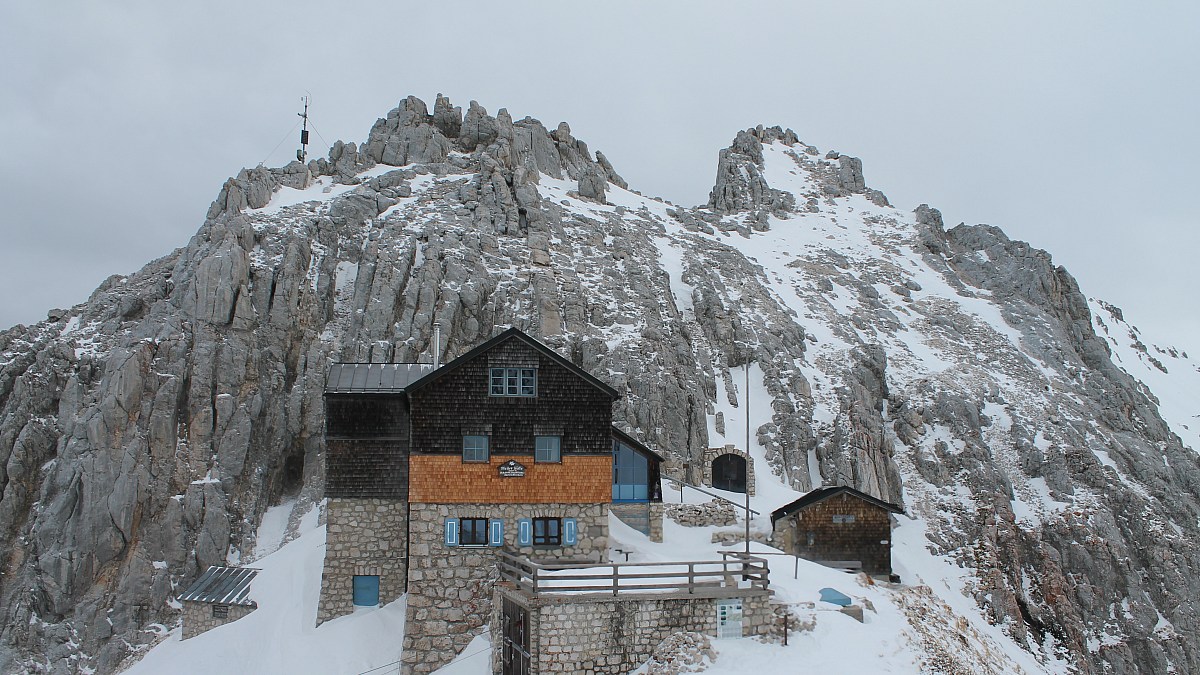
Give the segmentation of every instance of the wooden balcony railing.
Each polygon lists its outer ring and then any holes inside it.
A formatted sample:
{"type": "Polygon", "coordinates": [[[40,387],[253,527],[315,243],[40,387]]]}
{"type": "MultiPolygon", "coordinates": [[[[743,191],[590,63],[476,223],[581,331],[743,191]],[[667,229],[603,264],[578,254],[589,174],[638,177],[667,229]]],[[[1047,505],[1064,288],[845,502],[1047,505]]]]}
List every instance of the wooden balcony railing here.
{"type": "Polygon", "coordinates": [[[769,584],[769,570],[765,559],[739,552],[725,552],[725,560],[640,563],[561,562],[549,560],[536,561],[505,550],[498,553],[497,563],[501,580],[511,582],[519,589],[534,596],[548,594],[619,595],[625,593],[652,593],[698,595],[719,595],[731,591],[767,591],[769,584]]]}

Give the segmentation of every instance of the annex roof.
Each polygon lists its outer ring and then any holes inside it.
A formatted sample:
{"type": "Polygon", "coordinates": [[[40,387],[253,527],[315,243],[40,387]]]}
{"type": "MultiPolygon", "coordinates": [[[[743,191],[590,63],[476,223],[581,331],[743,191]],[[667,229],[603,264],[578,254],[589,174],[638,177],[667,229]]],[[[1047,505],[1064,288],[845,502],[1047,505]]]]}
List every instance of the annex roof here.
{"type": "Polygon", "coordinates": [[[848,486],[834,486],[814,489],[802,497],[772,512],[771,517],[772,523],[782,518],[793,514],[798,511],[840,494],[846,493],[879,507],[895,513],[903,513],[904,509],[897,505],[889,503],[848,486]]]}
{"type": "Polygon", "coordinates": [[[184,593],[176,598],[181,601],[188,601],[240,605],[254,605],[247,597],[251,581],[260,570],[253,568],[210,566],[184,593]]]}
{"type": "Polygon", "coordinates": [[[633,448],[637,451],[655,458],[661,462],[666,459],[643,444],[631,435],[623,431],[614,425],[612,429],[613,436],[617,439],[633,448]]]}
{"type": "Polygon", "coordinates": [[[576,365],[545,344],[516,328],[509,328],[460,356],[409,385],[406,391],[415,391],[436,381],[460,367],[474,358],[511,339],[519,339],[528,345],[583,379],[593,386],[600,389],[615,399],[620,398],[620,394],[610,386],[576,365]]]}
{"type": "Polygon", "coordinates": [[[433,366],[429,364],[357,363],[335,363],[330,366],[326,382],[325,393],[401,393],[412,384],[433,371],[433,366]]]}

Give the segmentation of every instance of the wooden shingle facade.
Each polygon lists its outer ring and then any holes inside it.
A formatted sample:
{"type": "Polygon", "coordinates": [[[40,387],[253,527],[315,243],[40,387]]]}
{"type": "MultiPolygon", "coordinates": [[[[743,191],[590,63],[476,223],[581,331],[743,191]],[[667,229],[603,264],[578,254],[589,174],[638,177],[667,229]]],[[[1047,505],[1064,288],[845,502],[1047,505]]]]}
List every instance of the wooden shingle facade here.
{"type": "Polygon", "coordinates": [[[891,577],[891,538],[892,514],[904,512],[902,508],[847,486],[817,488],[799,499],[774,511],[772,517],[774,543],[784,551],[805,559],[839,568],[858,569],[872,576],[891,577]]]}
{"type": "Polygon", "coordinates": [[[609,455],[611,450],[611,408],[618,392],[574,366],[557,354],[523,334],[509,331],[499,336],[505,339],[497,343],[493,340],[455,360],[411,387],[408,394],[413,412],[412,432],[414,453],[461,455],[463,434],[474,431],[489,434],[491,455],[533,456],[535,435],[559,435],[562,440],[562,455],[609,455]],[[493,395],[490,390],[492,369],[533,370],[533,394],[493,395]]]}

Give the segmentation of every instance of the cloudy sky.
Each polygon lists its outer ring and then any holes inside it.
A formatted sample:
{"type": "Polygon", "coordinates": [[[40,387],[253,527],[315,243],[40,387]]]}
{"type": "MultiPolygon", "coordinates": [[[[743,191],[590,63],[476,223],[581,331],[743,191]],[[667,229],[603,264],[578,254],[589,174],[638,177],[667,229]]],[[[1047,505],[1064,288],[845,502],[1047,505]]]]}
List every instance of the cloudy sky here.
{"type": "Polygon", "coordinates": [[[188,242],[225,178],[244,166],[285,164],[294,152],[300,97],[310,92],[317,153],[337,139],[362,141],[373,122],[411,93],[431,102],[440,91],[465,108],[470,99],[554,126],[564,119],[591,148],[602,150],[634,188],[684,204],[704,203],[714,178],[717,154],[739,129],[762,123],[793,128],[806,143],[862,157],[867,181],[905,210],[924,202],[941,209],[948,224],[986,222],[1048,251],[1074,274],[1087,294],[1114,302],[1155,341],[1200,351],[1200,276],[1193,261],[1200,247],[1196,159],[1200,154],[1200,3],[1062,2],[599,2],[222,2],[186,3],[61,1],[0,4],[0,283],[0,328],[43,319],[47,309],[80,303],[109,274],[128,273],[188,242]]]}

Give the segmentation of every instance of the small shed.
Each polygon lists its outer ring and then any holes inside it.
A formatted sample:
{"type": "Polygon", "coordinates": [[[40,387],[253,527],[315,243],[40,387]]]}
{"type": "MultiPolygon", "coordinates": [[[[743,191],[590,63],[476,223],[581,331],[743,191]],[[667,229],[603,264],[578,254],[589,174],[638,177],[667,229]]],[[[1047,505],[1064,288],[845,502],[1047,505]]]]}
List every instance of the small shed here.
{"type": "Polygon", "coordinates": [[[187,639],[246,616],[257,608],[257,603],[249,599],[250,583],[260,570],[253,568],[210,566],[186,591],[177,598],[183,604],[183,626],[182,639],[187,639]]]}
{"type": "Polygon", "coordinates": [[[774,511],[771,516],[774,542],[783,550],[799,557],[833,567],[860,570],[872,576],[891,577],[891,540],[892,514],[903,513],[902,507],[889,503],[848,486],[817,488],[804,496],[774,511]]]}

